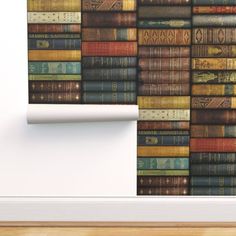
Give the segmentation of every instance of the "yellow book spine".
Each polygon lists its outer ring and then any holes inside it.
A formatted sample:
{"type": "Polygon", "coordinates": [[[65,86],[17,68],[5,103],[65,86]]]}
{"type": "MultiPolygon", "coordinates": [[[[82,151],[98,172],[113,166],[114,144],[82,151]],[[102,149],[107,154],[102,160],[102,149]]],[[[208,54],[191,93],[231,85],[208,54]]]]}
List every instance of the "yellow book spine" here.
{"type": "Polygon", "coordinates": [[[42,23],[51,24],[69,24],[71,23],[76,24],[80,24],[81,22],[81,12],[28,12],[28,23],[31,24],[38,24],[42,23]]]}
{"type": "Polygon", "coordinates": [[[123,11],[135,11],[137,6],[136,1],[137,0],[123,0],[123,7],[122,5],[123,11]]]}
{"type": "Polygon", "coordinates": [[[214,95],[218,96],[231,95],[236,95],[236,86],[231,84],[225,85],[219,84],[221,85],[208,85],[204,84],[206,85],[193,85],[192,88],[192,95],[204,95],[209,96],[214,95]]]}
{"type": "Polygon", "coordinates": [[[139,96],[138,98],[138,102],[139,108],[149,109],[150,108],[169,109],[176,109],[174,108],[183,109],[189,109],[190,107],[190,97],[188,96],[161,96],[163,97],[157,96],[139,96]]]}
{"type": "Polygon", "coordinates": [[[157,146],[153,147],[143,146],[138,146],[138,150],[137,151],[138,157],[171,157],[169,156],[178,157],[189,157],[189,147],[187,146],[157,146]]]}
{"type": "Polygon", "coordinates": [[[66,81],[77,80],[75,81],[81,80],[81,75],[47,75],[40,74],[36,75],[29,75],[29,80],[32,81],[66,81]]]}
{"type": "Polygon", "coordinates": [[[33,12],[48,12],[46,11],[64,12],[68,11],[69,12],[80,12],[81,10],[81,0],[40,0],[28,0],[28,11],[33,12]]]}
{"type": "Polygon", "coordinates": [[[81,51],[79,50],[39,50],[29,50],[28,57],[29,57],[29,61],[80,61],[81,59],[81,51]]]}

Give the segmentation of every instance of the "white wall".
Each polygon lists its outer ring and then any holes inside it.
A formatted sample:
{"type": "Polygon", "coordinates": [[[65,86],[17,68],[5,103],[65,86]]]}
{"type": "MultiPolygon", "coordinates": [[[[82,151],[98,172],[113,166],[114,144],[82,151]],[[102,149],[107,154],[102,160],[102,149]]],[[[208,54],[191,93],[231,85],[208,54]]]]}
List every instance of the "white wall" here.
{"type": "Polygon", "coordinates": [[[4,6],[1,10],[0,19],[1,32],[0,39],[0,65],[1,69],[0,76],[0,159],[0,197],[5,196],[136,196],[136,122],[94,123],[87,124],[55,125],[26,125],[27,96],[27,40],[26,1],[12,0],[3,2],[4,6]]]}

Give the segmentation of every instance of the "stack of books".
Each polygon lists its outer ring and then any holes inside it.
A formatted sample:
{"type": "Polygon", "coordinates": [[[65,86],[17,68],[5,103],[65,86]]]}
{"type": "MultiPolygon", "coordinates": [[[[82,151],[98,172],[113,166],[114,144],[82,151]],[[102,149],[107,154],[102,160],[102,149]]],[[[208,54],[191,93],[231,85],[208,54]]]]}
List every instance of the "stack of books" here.
{"type": "Polygon", "coordinates": [[[138,128],[138,195],[187,195],[189,192],[189,132],[190,110],[190,71],[191,19],[191,8],[190,1],[182,0],[171,0],[167,1],[159,0],[139,0],[138,13],[138,17],[139,70],[138,104],[140,109],[138,128]]]}
{"type": "Polygon", "coordinates": [[[102,0],[98,1],[90,0],[83,0],[82,9],[83,9],[82,22],[82,36],[83,42],[82,44],[83,58],[82,62],[83,66],[83,103],[90,104],[135,104],[137,99],[136,94],[137,62],[137,40],[136,17],[136,0],[102,0]]]}
{"type": "Polygon", "coordinates": [[[41,103],[45,104],[52,103],[80,103],[81,99],[81,62],[81,39],[80,35],[81,29],[81,5],[80,0],[59,0],[55,1],[49,0],[28,0],[28,34],[29,84],[29,103],[41,103]]]}
{"type": "Polygon", "coordinates": [[[236,128],[236,97],[236,45],[236,1],[228,0],[194,0],[193,10],[193,14],[192,49],[192,67],[193,71],[192,76],[192,115],[191,120],[192,122],[191,131],[191,195],[236,195],[236,128]]]}

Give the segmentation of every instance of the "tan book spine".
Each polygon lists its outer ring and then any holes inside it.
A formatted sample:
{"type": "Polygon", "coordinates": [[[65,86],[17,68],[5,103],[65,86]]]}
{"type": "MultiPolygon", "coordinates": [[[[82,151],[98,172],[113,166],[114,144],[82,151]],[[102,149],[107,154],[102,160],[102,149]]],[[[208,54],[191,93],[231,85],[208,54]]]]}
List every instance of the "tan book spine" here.
{"type": "Polygon", "coordinates": [[[64,12],[68,11],[69,12],[80,12],[81,10],[81,0],[39,0],[28,0],[28,11],[31,12],[48,12],[46,11],[64,12]]]}
{"type": "Polygon", "coordinates": [[[28,23],[31,24],[39,24],[37,23],[46,24],[70,24],[74,23],[80,24],[81,22],[81,12],[28,12],[28,23]]]}
{"type": "Polygon", "coordinates": [[[205,84],[203,85],[192,85],[192,95],[199,95],[218,96],[231,95],[236,95],[236,86],[231,84],[223,85],[222,84],[218,85],[214,84],[214,85],[205,84]]]}
{"type": "Polygon", "coordinates": [[[190,97],[188,96],[162,96],[164,97],[156,96],[139,96],[138,99],[138,104],[140,109],[146,108],[147,109],[151,108],[166,109],[189,109],[190,107],[190,97]]]}
{"type": "Polygon", "coordinates": [[[190,119],[190,110],[188,109],[140,109],[139,112],[139,120],[142,121],[189,121],[190,119]]]}
{"type": "Polygon", "coordinates": [[[187,146],[156,146],[152,147],[144,146],[138,146],[137,151],[138,157],[172,157],[170,156],[177,157],[189,157],[189,147],[187,146]]]}
{"type": "Polygon", "coordinates": [[[29,61],[80,61],[81,59],[81,51],[79,50],[39,50],[29,50],[28,53],[29,61]]]}

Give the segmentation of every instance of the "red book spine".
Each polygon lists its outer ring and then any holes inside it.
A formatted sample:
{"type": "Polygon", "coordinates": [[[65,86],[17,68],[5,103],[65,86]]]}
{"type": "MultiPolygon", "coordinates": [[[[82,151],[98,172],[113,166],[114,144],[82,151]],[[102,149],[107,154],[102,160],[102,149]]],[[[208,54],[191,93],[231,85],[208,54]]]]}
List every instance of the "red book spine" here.
{"type": "Polygon", "coordinates": [[[137,43],[135,42],[83,42],[82,44],[82,48],[83,56],[136,56],[137,54],[137,43]]]}
{"type": "Polygon", "coordinates": [[[232,14],[236,13],[236,7],[234,6],[202,6],[198,7],[194,7],[193,9],[193,13],[198,14],[207,14],[205,13],[212,14],[232,14]]]}
{"type": "Polygon", "coordinates": [[[68,24],[70,25],[64,24],[29,24],[28,27],[28,33],[80,33],[81,31],[81,25],[79,24],[68,24]]]}
{"type": "Polygon", "coordinates": [[[159,122],[151,121],[139,121],[138,124],[138,130],[189,130],[190,128],[190,124],[189,122],[181,121],[167,121],[159,122]]]}
{"type": "Polygon", "coordinates": [[[219,153],[228,152],[236,152],[236,138],[226,138],[228,139],[222,138],[192,138],[190,142],[190,148],[191,152],[221,152],[219,153]]]}

